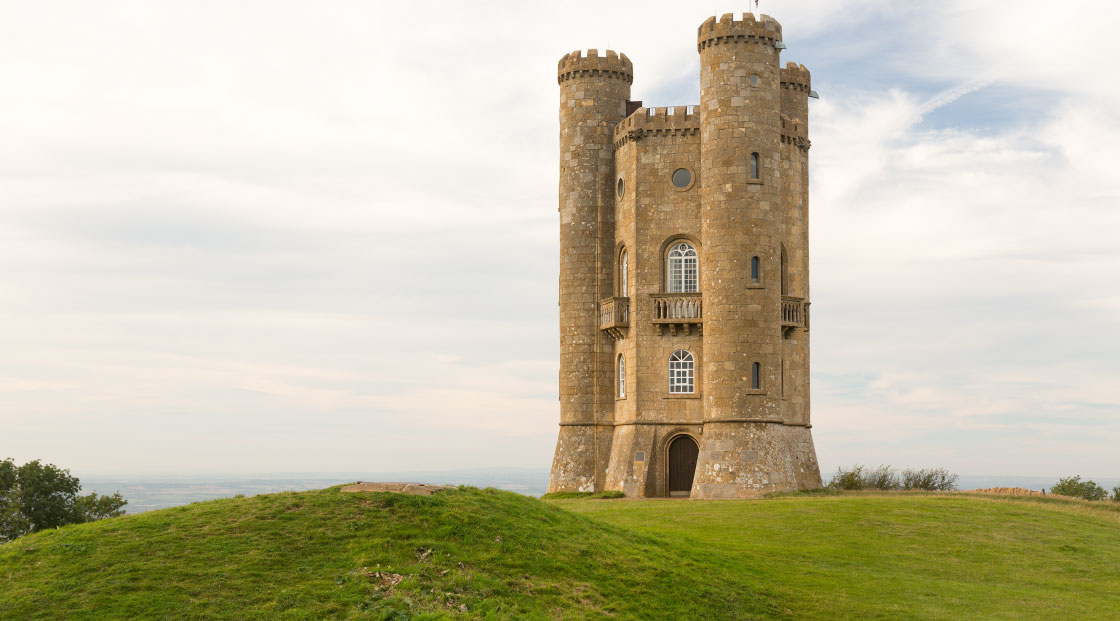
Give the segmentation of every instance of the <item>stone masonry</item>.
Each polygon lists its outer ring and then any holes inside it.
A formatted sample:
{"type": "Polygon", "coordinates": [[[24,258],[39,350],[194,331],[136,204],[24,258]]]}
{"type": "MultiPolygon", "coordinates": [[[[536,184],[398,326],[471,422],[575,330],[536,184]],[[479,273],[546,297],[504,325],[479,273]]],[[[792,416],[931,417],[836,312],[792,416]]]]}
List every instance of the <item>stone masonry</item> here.
{"type": "Polygon", "coordinates": [[[772,492],[821,487],[809,414],[808,141],[809,70],[794,63],[780,64],[781,26],[771,17],[710,18],[698,28],[701,97],[699,105],[647,109],[629,98],[634,66],[624,54],[575,51],[562,57],[557,68],[560,92],[560,430],[548,491],[622,491],[629,496],[687,495],[693,498],[749,498],[772,492]],[[670,357],[685,361],[687,381],[670,379],[670,357]],[[679,251],[690,247],[694,263],[680,264],[679,251]]]}

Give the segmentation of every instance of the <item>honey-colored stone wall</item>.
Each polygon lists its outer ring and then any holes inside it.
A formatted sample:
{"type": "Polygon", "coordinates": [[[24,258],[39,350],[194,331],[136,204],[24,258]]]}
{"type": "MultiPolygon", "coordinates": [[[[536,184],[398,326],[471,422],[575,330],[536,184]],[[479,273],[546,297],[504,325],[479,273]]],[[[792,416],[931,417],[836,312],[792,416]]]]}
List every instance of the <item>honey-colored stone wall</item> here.
{"type": "Polygon", "coordinates": [[[668,495],[668,444],[680,434],[691,436],[700,447],[692,498],[745,498],[778,491],[819,487],[821,483],[810,430],[808,325],[782,323],[782,248],[786,255],[786,301],[808,300],[808,70],[797,64],[779,65],[780,25],[771,17],[709,18],[697,32],[701,60],[701,104],[653,109],[638,107],[629,115],[614,116],[629,94],[630,61],[595,59],[591,71],[588,57],[568,55],[561,61],[561,428],[549,491],[613,489],[631,496],[668,495]],[[702,319],[669,324],[655,321],[654,298],[666,292],[666,254],[671,241],[688,240],[698,251],[702,319]],[[628,325],[601,327],[597,301],[621,294],[619,256],[626,249],[628,325]],[[668,393],[668,360],[674,350],[688,350],[695,359],[695,393],[668,393]],[[619,355],[625,359],[626,395],[619,396],[616,373],[619,355]],[[675,188],[671,175],[681,167],[691,171],[692,184],[675,188]],[[761,282],[751,282],[750,264],[755,255],[761,259],[761,282]],[[752,363],[762,364],[762,387],[751,388],[752,363]],[[760,179],[750,179],[750,153],[760,155],[760,179]],[[610,127],[610,147],[601,130],[610,127]]]}
{"type": "Polygon", "coordinates": [[[559,61],[557,78],[560,86],[560,167],[559,184],[560,248],[560,372],[559,383],[561,424],[549,487],[550,491],[601,491],[614,428],[609,425],[613,416],[611,338],[599,331],[597,303],[611,292],[613,270],[610,255],[614,242],[614,216],[612,188],[614,177],[614,126],[623,119],[633,77],[631,61],[610,51],[601,57],[596,50],[567,54],[559,61]]]}

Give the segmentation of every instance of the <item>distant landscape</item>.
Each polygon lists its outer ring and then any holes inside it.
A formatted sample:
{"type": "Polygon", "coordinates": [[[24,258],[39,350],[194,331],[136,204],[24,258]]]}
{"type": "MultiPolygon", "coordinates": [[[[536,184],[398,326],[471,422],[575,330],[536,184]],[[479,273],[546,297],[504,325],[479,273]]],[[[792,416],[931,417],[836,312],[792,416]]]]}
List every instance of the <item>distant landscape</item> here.
{"type": "MultiPolygon", "coordinates": [[[[343,483],[357,481],[411,481],[435,484],[466,485],[483,488],[490,487],[536,497],[543,495],[547,489],[549,470],[539,469],[494,468],[453,471],[341,472],[256,474],[237,473],[198,475],[154,475],[82,477],[83,491],[109,494],[118,491],[129,501],[125,508],[128,513],[139,513],[201,501],[235,496],[319,489],[343,483]]],[[[1081,473],[1064,473],[1054,476],[1014,476],[960,475],[958,488],[963,490],[996,487],[1019,487],[1035,490],[1048,490],[1060,477],[1081,473]]],[[[1082,475],[1108,489],[1120,485],[1120,477],[1097,477],[1082,475]]],[[[822,476],[826,483],[835,469],[822,470],[822,476]]]]}

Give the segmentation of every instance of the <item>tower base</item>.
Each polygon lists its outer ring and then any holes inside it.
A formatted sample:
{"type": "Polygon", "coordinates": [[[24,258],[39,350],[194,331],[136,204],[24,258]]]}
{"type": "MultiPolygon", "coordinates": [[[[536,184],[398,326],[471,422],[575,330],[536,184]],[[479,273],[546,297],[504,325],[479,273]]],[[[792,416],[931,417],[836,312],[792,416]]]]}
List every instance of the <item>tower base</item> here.
{"type": "Polygon", "coordinates": [[[603,490],[604,474],[611,453],[612,426],[602,426],[593,423],[561,425],[549,481],[548,492],[598,492],[603,490]]]}
{"type": "Polygon", "coordinates": [[[821,480],[810,430],[805,426],[786,425],[779,422],[730,422],[706,421],[691,494],[692,499],[736,499],[760,497],[769,493],[821,488],[821,480]]]}

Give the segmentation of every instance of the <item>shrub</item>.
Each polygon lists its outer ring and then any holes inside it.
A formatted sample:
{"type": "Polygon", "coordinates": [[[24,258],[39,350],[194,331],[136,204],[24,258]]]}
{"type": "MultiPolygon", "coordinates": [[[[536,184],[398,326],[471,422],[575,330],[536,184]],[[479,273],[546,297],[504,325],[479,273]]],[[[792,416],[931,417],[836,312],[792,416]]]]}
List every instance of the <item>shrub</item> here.
{"type": "Polygon", "coordinates": [[[863,478],[863,489],[878,490],[893,490],[900,489],[901,485],[896,474],[889,465],[880,465],[877,469],[866,472],[863,478]]]}
{"type": "Polygon", "coordinates": [[[942,491],[951,491],[956,489],[956,483],[959,476],[942,467],[925,469],[905,469],[902,473],[902,489],[909,490],[942,491]]]}
{"type": "Polygon", "coordinates": [[[956,489],[957,475],[944,468],[914,469],[906,469],[902,471],[901,476],[888,465],[882,465],[875,469],[868,469],[861,465],[856,465],[846,469],[840,467],[827,486],[831,490],[909,490],[948,491],[956,489]]]}
{"type": "Polygon", "coordinates": [[[1115,502],[1120,502],[1120,486],[1113,488],[1113,492],[1111,500],[1115,502]]]}
{"type": "Polygon", "coordinates": [[[1102,500],[1107,498],[1107,492],[1101,487],[1091,480],[1081,481],[1079,475],[1060,479],[1058,483],[1051,488],[1050,492],[1054,494],[1090,500],[1102,500]]]}
{"type": "Polygon", "coordinates": [[[843,490],[858,490],[863,489],[863,465],[857,465],[848,469],[840,468],[827,485],[829,488],[843,490]]]}

